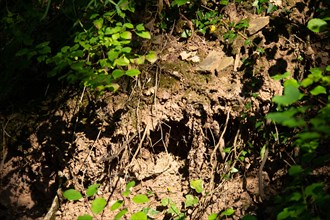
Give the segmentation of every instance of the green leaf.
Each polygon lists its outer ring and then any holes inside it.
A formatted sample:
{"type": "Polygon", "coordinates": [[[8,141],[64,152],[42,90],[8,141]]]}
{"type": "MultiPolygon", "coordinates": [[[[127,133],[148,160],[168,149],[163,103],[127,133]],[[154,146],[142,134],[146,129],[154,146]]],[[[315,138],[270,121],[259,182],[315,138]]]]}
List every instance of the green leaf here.
{"type": "Polygon", "coordinates": [[[175,205],[177,204],[172,203],[174,204],[170,204],[170,206],[168,208],[168,213],[176,215],[179,215],[181,213],[177,206],[175,205]]]}
{"type": "Polygon", "coordinates": [[[106,54],[108,55],[108,59],[111,61],[113,61],[118,58],[118,57],[120,53],[121,52],[114,49],[112,49],[106,54]]]}
{"type": "Polygon", "coordinates": [[[257,218],[255,216],[251,215],[247,215],[243,217],[242,220],[257,220],[257,218]]]}
{"type": "Polygon", "coordinates": [[[67,191],[63,192],[63,196],[67,199],[71,201],[73,201],[78,200],[82,198],[82,194],[78,191],[73,189],[68,189],[70,190],[65,190],[67,191]]]}
{"type": "Polygon", "coordinates": [[[132,213],[131,220],[147,220],[147,215],[143,212],[138,212],[133,214],[132,213]]]}
{"type": "Polygon", "coordinates": [[[151,36],[149,32],[147,31],[143,31],[141,32],[136,32],[137,35],[142,38],[147,39],[151,39],[151,36]]]}
{"type": "Polygon", "coordinates": [[[119,213],[118,212],[114,218],[114,220],[119,220],[129,211],[126,209],[121,210],[119,213]]]}
{"type": "Polygon", "coordinates": [[[286,79],[292,74],[290,72],[286,72],[282,74],[278,74],[272,77],[274,80],[279,80],[286,79]]]}
{"type": "Polygon", "coordinates": [[[121,51],[123,52],[121,53],[131,53],[132,48],[130,47],[125,47],[124,48],[123,47],[121,51]]]}
{"type": "Polygon", "coordinates": [[[122,29],[122,27],[118,26],[114,27],[107,27],[105,30],[104,34],[106,35],[110,35],[120,32],[122,29]]]}
{"type": "Polygon", "coordinates": [[[76,219],[78,220],[92,220],[93,218],[93,217],[87,214],[86,214],[82,216],[80,216],[76,219]]]}
{"type": "Polygon", "coordinates": [[[79,72],[84,70],[84,63],[82,62],[74,62],[76,63],[72,63],[70,67],[71,67],[71,69],[79,72]]]}
{"type": "Polygon", "coordinates": [[[136,30],[140,32],[140,31],[144,31],[145,29],[144,25],[143,24],[139,24],[136,26],[136,30]]]}
{"type": "Polygon", "coordinates": [[[147,203],[149,200],[147,196],[143,194],[137,194],[139,195],[135,195],[132,199],[133,202],[137,204],[140,204],[147,203]]]}
{"type": "Polygon", "coordinates": [[[308,22],[307,27],[309,29],[314,32],[318,33],[324,31],[326,29],[327,23],[327,22],[322,19],[317,18],[313,18],[315,19],[312,19],[308,22]]]}
{"type": "Polygon", "coordinates": [[[91,185],[90,185],[86,191],[87,198],[88,197],[95,195],[100,185],[101,184],[93,184],[91,185]]]}
{"type": "Polygon", "coordinates": [[[190,183],[190,187],[196,191],[198,193],[202,193],[204,189],[203,188],[203,180],[199,179],[195,180],[191,180],[190,183]]]}
{"type": "Polygon", "coordinates": [[[132,29],[134,28],[133,24],[129,23],[125,23],[123,26],[127,28],[132,29]]]}
{"type": "Polygon", "coordinates": [[[157,53],[155,51],[151,51],[145,56],[146,60],[147,60],[151,63],[153,63],[157,61],[158,57],[157,58],[157,53]]]}
{"type": "Polygon", "coordinates": [[[126,189],[125,190],[122,194],[124,195],[122,196],[126,196],[125,197],[129,195],[131,191],[131,188],[135,186],[135,181],[133,181],[129,182],[126,186],[126,189]]]}
{"type": "Polygon", "coordinates": [[[98,214],[102,212],[103,211],[105,207],[107,202],[106,203],[106,199],[102,198],[97,198],[92,202],[91,209],[94,214],[98,214]]]}
{"type": "Polygon", "coordinates": [[[124,56],[123,56],[119,58],[114,61],[114,65],[123,66],[128,66],[129,62],[130,63],[128,59],[124,56]]]}
{"type": "Polygon", "coordinates": [[[230,216],[234,214],[235,212],[236,211],[230,208],[226,209],[225,211],[221,212],[221,215],[228,216],[230,216]]]}
{"type": "Polygon", "coordinates": [[[179,7],[189,2],[189,0],[175,0],[170,4],[173,6],[177,5],[179,7]]]}
{"type": "Polygon", "coordinates": [[[141,72],[137,69],[131,69],[126,71],[126,75],[132,77],[138,76],[140,73],[141,72]]]}
{"type": "Polygon", "coordinates": [[[100,18],[98,19],[93,21],[94,26],[99,30],[102,28],[104,20],[102,19],[104,18],[100,18]]]}
{"type": "Polygon", "coordinates": [[[315,197],[323,191],[324,184],[322,183],[314,183],[306,187],[304,191],[306,196],[310,196],[315,197]]]}
{"type": "Polygon", "coordinates": [[[319,85],[317,86],[309,92],[311,93],[311,94],[315,96],[321,94],[327,94],[326,88],[322,86],[319,85]]]}
{"type": "Polygon", "coordinates": [[[213,213],[208,216],[208,220],[217,220],[218,214],[217,213],[213,213]]]}
{"type": "Polygon", "coordinates": [[[198,204],[199,200],[198,198],[192,195],[188,194],[187,196],[186,194],[185,207],[185,208],[194,206],[198,204]]]}
{"type": "Polygon", "coordinates": [[[297,192],[294,192],[290,195],[289,200],[290,201],[296,201],[296,202],[300,200],[302,197],[301,193],[297,192]]]}
{"type": "Polygon", "coordinates": [[[124,201],[122,200],[118,200],[111,206],[110,210],[113,211],[121,207],[124,203],[124,201]]]}
{"type": "Polygon", "coordinates": [[[296,176],[301,174],[301,172],[302,174],[304,170],[303,169],[300,165],[293,165],[289,168],[288,173],[290,176],[296,176]]]}
{"type": "Polygon", "coordinates": [[[120,34],[120,38],[128,40],[126,39],[132,39],[132,33],[129,31],[125,31],[120,34]]]}
{"type": "Polygon", "coordinates": [[[284,89],[284,95],[282,96],[276,96],[271,100],[274,102],[279,105],[286,106],[294,103],[300,99],[301,99],[302,95],[297,87],[293,85],[289,84],[290,85],[286,85],[284,89]]]}
{"type": "Polygon", "coordinates": [[[167,206],[171,203],[172,203],[171,199],[167,198],[163,198],[162,200],[161,198],[161,202],[162,206],[167,206]]]}
{"type": "Polygon", "coordinates": [[[114,79],[117,79],[124,75],[125,75],[125,71],[123,70],[117,69],[112,72],[112,77],[113,75],[114,79]]]}

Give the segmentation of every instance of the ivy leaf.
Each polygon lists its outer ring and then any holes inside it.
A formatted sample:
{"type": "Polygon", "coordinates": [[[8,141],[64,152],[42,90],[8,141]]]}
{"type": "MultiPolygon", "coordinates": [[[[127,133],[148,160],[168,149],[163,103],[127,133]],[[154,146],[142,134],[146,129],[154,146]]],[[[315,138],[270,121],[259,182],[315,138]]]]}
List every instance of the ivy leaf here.
{"type": "Polygon", "coordinates": [[[68,189],[70,190],[65,190],[67,191],[63,192],[63,196],[67,199],[71,201],[73,201],[81,199],[82,197],[81,193],[79,191],[72,189],[68,189]]]}
{"type": "Polygon", "coordinates": [[[137,35],[142,38],[147,39],[151,39],[151,36],[149,32],[147,31],[143,31],[141,32],[136,32],[137,35]]]}
{"type": "Polygon", "coordinates": [[[131,220],[147,220],[147,215],[143,212],[136,212],[138,213],[134,213],[131,217],[131,220]]]}
{"type": "Polygon", "coordinates": [[[198,198],[192,195],[188,194],[187,196],[186,194],[185,207],[185,208],[197,205],[199,200],[198,199],[198,198]]]}
{"type": "Polygon", "coordinates": [[[128,59],[124,56],[123,56],[119,58],[114,61],[114,65],[122,66],[126,66],[130,63],[128,59]]]}
{"type": "Polygon", "coordinates": [[[287,106],[294,103],[300,99],[302,95],[297,87],[293,85],[289,84],[285,86],[284,91],[284,95],[282,96],[275,96],[272,101],[279,105],[286,106],[287,106]]]}
{"type": "Polygon", "coordinates": [[[93,217],[87,214],[86,214],[82,216],[80,216],[76,219],[78,220],[92,220],[93,218],[93,217]]]}
{"type": "Polygon", "coordinates": [[[309,92],[311,93],[311,94],[315,96],[321,94],[327,94],[326,89],[325,87],[318,85],[320,86],[317,86],[309,92]]]}
{"type": "Polygon", "coordinates": [[[218,216],[218,214],[217,213],[213,213],[208,216],[208,220],[216,220],[218,216]]]}
{"type": "Polygon", "coordinates": [[[133,24],[129,23],[125,23],[123,26],[127,28],[132,29],[134,28],[133,24]]]}
{"type": "Polygon", "coordinates": [[[108,57],[109,60],[112,61],[113,61],[118,58],[118,57],[120,53],[120,52],[114,49],[111,50],[107,53],[108,57]]]}
{"type": "Polygon", "coordinates": [[[87,198],[88,197],[95,195],[100,185],[101,184],[93,184],[91,185],[90,185],[86,191],[87,198]]]}
{"type": "Polygon", "coordinates": [[[140,31],[144,31],[145,29],[144,25],[143,24],[139,24],[136,26],[136,30],[140,32],[140,31]]]}
{"type": "Polygon", "coordinates": [[[234,214],[235,212],[236,211],[230,208],[226,209],[225,211],[221,212],[221,215],[230,216],[234,214]]]}
{"type": "Polygon", "coordinates": [[[129,31],[125,31],[120,34],[120,38],[128,40],[126,39],[132,39],[132,33],[129,31]]]}
{"type": "Polygon", "coordinates": [[[194,180],[190,181],[190,187],[196,191],[198,193],[202,193],[203,191],[203,180],[199,179],[198,180],[194,180]]]}
{"type": "Polygon", "coordinates": [[[174,0],[171,5],[173,6],[177,5],[179,7],[189,2],[189,0],[174,0]]]}
{"type": "Polygon", "coordinates": [[[147,196],[143,194],[137,194],[139,195],[135,195],[132,199],[134,203],[139,204],[147,203],[149,200],[147,196]]]}
{"type": "Polygon", "coordinates": [[[98,19],[93,21],[94,26],[99,30],[102,28],[104,20],[102,19],[104,18],[100,18],[98,19]]]}
{"type": "Polygon", "coordinates": [[[118,212],[114,218],[114,220],[119,220],[129,211],[126,209],[121,210],[119,213],[118,212]]]}
{"type": "Polygon", "coordinates": [[[98,214],[102,212],[104,209],[106,205],[106,200],[103,198],[97,198],[92,202],[91,209],[94,214],[98,214]]]}
{"type": "Polygon", "coordinates": [[[151,51],[145,56],[146,60],[147,60],[151,63],[152,63],[156,62],[158,58],[156,52],[155,51],[151,51]]]}
{"type": "Polygon", "coordinates": [[[295,176],[299,175],[304,171],[302,167],[299,165],[293,165],[289,168],[288,173],[290,176],[295,176]]]}
{"type": "Polygon", "coordinates": [[[314,32],[318,33],[324,31],[326,29],[327,23],[327,22],[322,19],[317,18],[313,18],[315,19],[312,19],[308,22],[307,27],[309,29],[314,32]]]}
{"type": "Polygon", "coordinates": [[[123,70],[117,69],[112,72],[112,77],[113,75],[114,79],[117,79],[126,74],[125,73],[123,70]]]}
{"type": "Polygon", "coordinates": [[[122,200],[118,200],[111,206],[110,210],[113,211],[121,207],[124,203],[124,201],[122,200]]]}
{"type": "Polygon", "coordinates": [[[129,182],[126,186],[126,190],[122,193],[125,197],[129,195],[131,191],[131,188],[135,186],[135,181],[133,181],[129,182]]]}
{"type": "Polygon", "coordinates": [[[137,69],[131,69],[126,71],[126,75],[132,77],[138,76],[140,73],[141,72],[137,69]]]}

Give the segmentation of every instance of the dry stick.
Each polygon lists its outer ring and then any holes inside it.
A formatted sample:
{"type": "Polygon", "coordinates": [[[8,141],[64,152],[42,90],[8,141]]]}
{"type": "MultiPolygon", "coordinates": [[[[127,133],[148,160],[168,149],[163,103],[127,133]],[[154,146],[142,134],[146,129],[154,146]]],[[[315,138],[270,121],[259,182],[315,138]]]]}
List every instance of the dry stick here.
{"type": "Polygon", "coordinates": [[[223,138],[226,131],[229,119],[230,112],[230,108],[227,113],[227,115],[225,125],[218,142],[211,154],[211,158],[210,160],[212,167],[212,173],[209,187],[209,191],[212,191],[214,184],[214,177],[215,175],[214,173],[217,163],[215,156],[216,158],[216,153],[219,148],[221,156],[223,153],[223,138]]]}
{"type": "Polygon", "coordinates": [[[135,159],[141,148],[144,140],[146,136],[147,132],[149,132],[150,122],[148,122],[145,129],[141,139],[139,143],[138,147],[134,154],[130,163],[127,167],[130,167],[133,163],[135,160],[135,159]]]}
{"type": "Polygon", "coordinates": [[[268,158],[268,155],[269,151],[267,146],[266,146],[264,154],[262,160],[261,166],[260,166],[258,175],[259,179],[259,194],[261,199],[263,200],[267,199],[266,198],[264,191],[264,185],[263,180],[264,182],[262,174],[264,166],[268,158]]]}

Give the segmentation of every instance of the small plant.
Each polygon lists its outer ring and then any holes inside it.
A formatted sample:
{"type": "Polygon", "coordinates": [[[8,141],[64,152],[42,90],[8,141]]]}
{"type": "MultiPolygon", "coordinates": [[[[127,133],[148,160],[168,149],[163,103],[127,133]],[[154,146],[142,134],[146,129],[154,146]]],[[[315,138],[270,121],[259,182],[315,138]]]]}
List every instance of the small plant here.
{"type": "Polygon", "coordinates": [[[215,30],[217,25],[221,21],[222,17],[217,11],[209,11],[205,12],[201,10],[198,10],[196,14],[197,18],[192,20],[193,23],[196,27],[196,32],[200,33],[203,35],[207,34],[208,29],[212,34],[215,30]]]}
{"type": "Polygon", "coordinates": [[[256,10],[257,14],[259,14],[263,12],[266,12],[266,14],[269,14],[277,10],[277,6],[269,2],[269,0],[255,0],[252,5],[253,6],[257,9],[256,10]]]}

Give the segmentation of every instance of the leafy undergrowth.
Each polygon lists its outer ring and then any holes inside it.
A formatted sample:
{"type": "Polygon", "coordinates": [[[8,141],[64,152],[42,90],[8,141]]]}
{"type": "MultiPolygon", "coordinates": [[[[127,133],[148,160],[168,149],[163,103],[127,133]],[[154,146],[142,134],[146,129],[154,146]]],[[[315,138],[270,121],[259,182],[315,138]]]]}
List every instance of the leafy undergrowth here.
{"type": "Polygon", "coordinates": [[[2,219],[189,219],[329,219],[327,205],[330,201],[329,190],[329,176],[330,86],[328,9],[326,2],[302,1],[287,2],[262,0],[250,1],[142,1],[122,0],[117,2],[80,1],[73,4],[54,1],[26,3],[20,1],[15,5],[8,3],[1,9],[2,21],[1,66],[4,72],[1,100],[8,100],[20,94],[19,80],[23,88],[29,88],[29,82],[48,77],[43,97],[35,98],[25,106],[8,106],[1,116],[2,128],[2,149],[0,203],[2,219]],[[58,79],[66,87],[61,91],[57,90],[58,79]],[[29,81],[22,80],[26,71],[28,77],[35,74],[29,81]]]}

